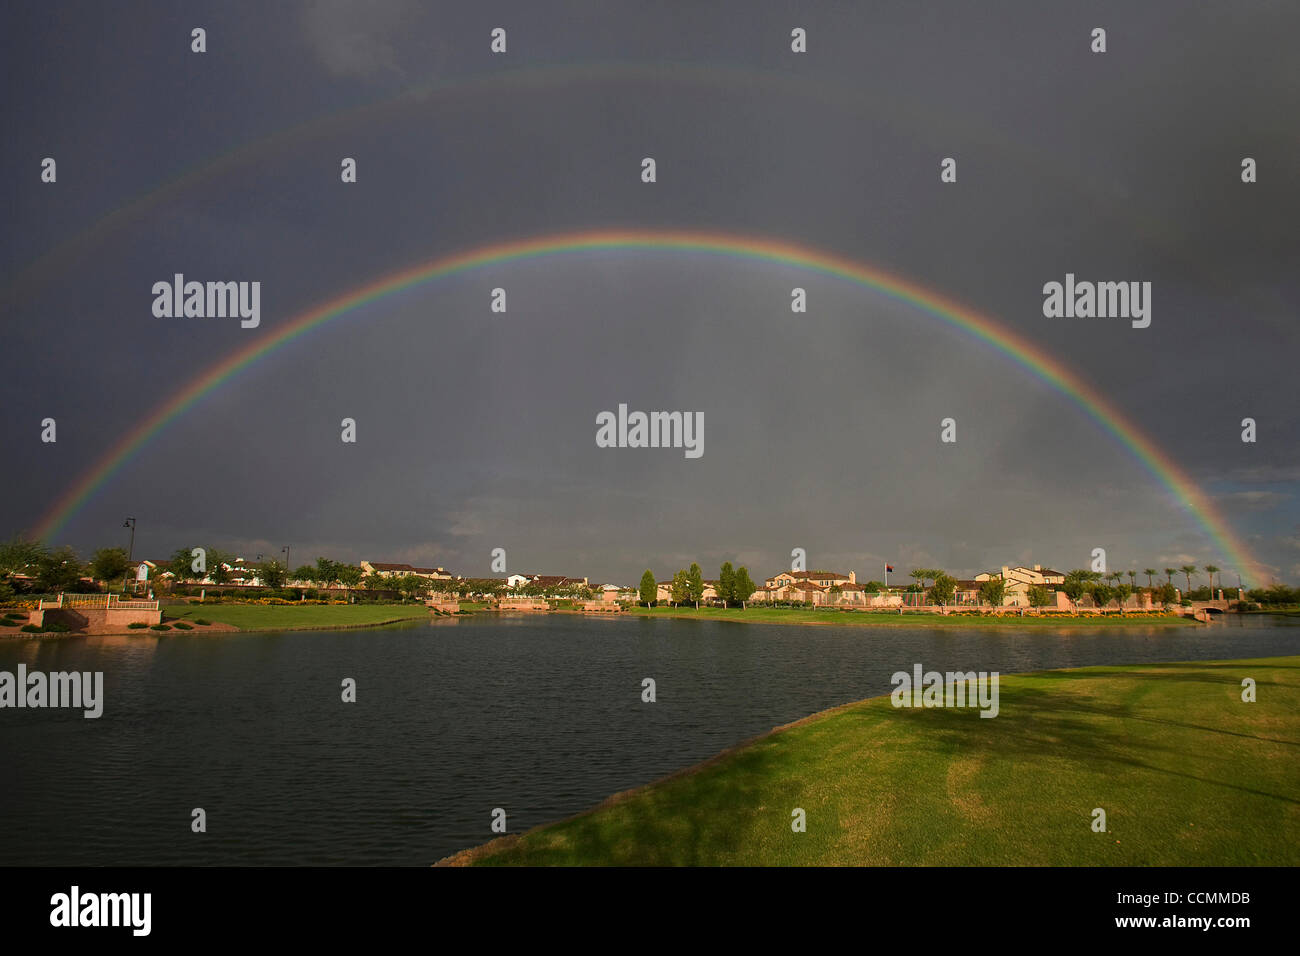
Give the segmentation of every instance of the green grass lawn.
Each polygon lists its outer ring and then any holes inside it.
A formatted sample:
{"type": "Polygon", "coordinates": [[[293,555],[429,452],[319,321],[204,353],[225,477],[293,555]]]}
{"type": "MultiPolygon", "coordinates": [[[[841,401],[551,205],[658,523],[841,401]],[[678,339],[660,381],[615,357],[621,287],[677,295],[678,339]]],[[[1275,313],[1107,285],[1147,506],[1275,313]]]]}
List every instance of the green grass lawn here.
{"type": "Polygon", "coordinates": [[[840,626],[969,628],[974,627],[1010,627],[1031,628],[1144,626],[1149,627],[1180,627],[1197,626],[1191,619],[1168,615],[1145,617],[1132,614],[1125,616],[1118,615],[1067,617],[1050,615],[1017,617],[1010,615],[982,617],[964,614],[945,615],[931,612],[879,612],[820,610],[796,608],[751,607],[746,609],[709,607],[654,607],[635,606],[630,609],[633,613],[654,617],[676,617],[760,623],[801,624],[827,624],[840,626]]]}
{"type": "Polygon", "coordinates": [[[999,716],[981,719],[975,709],[902,709],[885,697],[851,704],[791,725],[657,784],[611,798],[588,814],[468,851],[455,861],[494,865],[1217,865],[1300,865],[1300,656],[1262,660],[1087,668],[1002,678],[999,716]],[[1257,703],[1240,701],[1244,676],[1257,681],[1257,703]],[[1105,808],[1109,833],[1092,832],[1092,810],[1105,808]],[[791,832],[791,811],[806,810],[807,832],[791,832]]]}
{"type": "MultiPolygon", "coordinates": [[[[184,607],[164,608],[164,622],[176,619],[191,621],[197,618],[223,623],[245,630],[275,630],[365,626],[404,620],[429,620],[429,610],[421,605],[383,605],[365,604],[343,605],[274,605],[197,604],[184,607]]],[[[199,625],[194,631],[203,631],[199,625]]]]}

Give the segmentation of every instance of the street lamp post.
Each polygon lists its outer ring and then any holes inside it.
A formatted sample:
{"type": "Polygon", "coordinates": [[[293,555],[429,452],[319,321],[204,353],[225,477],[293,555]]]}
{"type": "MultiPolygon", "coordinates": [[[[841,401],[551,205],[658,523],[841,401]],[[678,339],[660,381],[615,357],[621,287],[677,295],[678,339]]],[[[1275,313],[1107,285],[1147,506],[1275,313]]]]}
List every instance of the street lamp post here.
{"type": "Polygon", "coordinates": [[[290,564],[290,546],[286,546],[282,548],[282,550],[286,557],[285,565],[286,575],[286,579],[289,572],[290,564]]]}
{"type": "Polygon", "coordinates": [[[128,567],[126,576],[124,576],[123,591],[125,591],[127,586],[127,582],[131,573],[133,561],[133,552],[136,521],[136,517],[127,517],[124,522],[123,527],[131,529],[128,552],[128,567]]]}

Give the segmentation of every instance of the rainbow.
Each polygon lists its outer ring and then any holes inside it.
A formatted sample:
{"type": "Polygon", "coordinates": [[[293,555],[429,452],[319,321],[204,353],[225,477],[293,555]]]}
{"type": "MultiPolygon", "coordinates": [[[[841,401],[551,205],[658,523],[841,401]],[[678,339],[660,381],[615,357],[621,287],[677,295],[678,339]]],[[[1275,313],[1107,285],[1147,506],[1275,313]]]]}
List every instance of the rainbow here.
{"type": "Polygon", "coordinates": [[[687,254],[703,254],[778,264],[855,283],[917,308],[944,321],[1010,358],[1069,398],[1124,447],[1196,518],[1222,553],[1244,577],[1263,582],[1268,575],[1188,475],[1100,393],[1029,340],[986,317],[915,283],[827,251],[765,238],[722,233],[641,229],[567,232],[491,244],[445,256],[389,274],[307,310],[280,327],[214,364],[146,417],[102,457],[58,499],[32,533],[44,541],[60,533],[69,521],[135,454],[202,399],[245,368],[318,327],[415,286],[491,265],[591,251],[668,251],[687,254]]]}

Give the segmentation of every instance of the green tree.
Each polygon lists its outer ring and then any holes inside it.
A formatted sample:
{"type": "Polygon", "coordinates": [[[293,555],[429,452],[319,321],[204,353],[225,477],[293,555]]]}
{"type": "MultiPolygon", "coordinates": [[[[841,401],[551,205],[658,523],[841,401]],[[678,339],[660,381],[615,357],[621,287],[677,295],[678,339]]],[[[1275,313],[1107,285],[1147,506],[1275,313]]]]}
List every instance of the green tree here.
{"type": "Polygon", "coordinates": [[[191,564],[195,559],[191,554],[192,549],[186,548],[181,548],[174,552],[171,558],[161,570],[171,571],[175,582],[179,583],[191,580],[196,575],[191,564]]]}
{"type": "Polygon", "coordinates": [[[642,575],[639,587],[639,595],[640,601],[648,607],[652,606],[657,597],[657,586],[654,574],[651,570],[647,569],[642,575]]]}
{"type": "Polygon", "coordinates": [[[47,552],[45,546],[38,541],[24,539],[20,537],[15,537],[0,545],[0,577],[8,577],[18,574],[34,574],[38,564],[47,552]]]}
{"type": "Polygon", "coordinates": [[[405,574],[394,579],[394,584],[403,599],[417,599],[428,592],[428,581],[424,578],[417,574],[405,574]]]}
{"type": "Polygon", "coordinates": [[[126,550],[119,547],[98,549],[93,555],[90,564],[90,572],[92,577],[107,584],[124,579],[130,566],[126,550]]]}
{"type": "Polygon", "coordinates": [[[313,579],[316,583],[324,587],[329,587],[339,582],[341,573],[344,565],[321,555],[316,561],[315,575],[313,579]]]}
{"type": "Polygon", "coordinates": [[[1207,564],[1205,570],[1209,576],[1210,580],[1211,598],[1213,601],[1215,588],[1214,581],[1214,576],[1221,570],[1217,565],[1207,564]]]}
{"type": "Polygon", "coordinates": [[[225,585],[230,579],[231,572],[225,565],[233,563],[233,556],[213,548],[208,548],[206,554],[207,577],[216,585],[225,585]]]}
{"type": "Polygon", "coordinates": [[[745,566],[741,566],[735,572],[733,580],[732,599],[744,606],[757,588],[745,566]]]}
{"type": "Polygon", "coordinates": [[[1147,568],[1142,571],[1148,578],[1148,590],[1154,590],[1153,578],[1157,573],[1156,569],[1151,568],[1147,568]]]}
{"type": "Polygon", "coordinates": [[[953,578],[942,571],[936,569],[930,589],[930,602],[942,606],[952,603],[954,597],[956,582],[953,578]]]}
{"type": "Polygon", "coordinates": [[[363,572],[359,567],[348,564],[336,564],[335,568],[336,578],[342,585],[350,589],[357,588],[363,576],[363,572]]]}
{"type": "Polygon", "coordinates": [[[317,569],[315,565],[303,565],[294,570],[289,577],[292,581],[299,582],[316,583],[317,569]]]}
{"type": "Polygon", "coordinates": [[[1091,590],[1091,594],[1094,602],[1099,609],[1104,608],[1115,596],[1115,591],[1111,586],[1098,581],[1093,583],[1091,590]]]}
{"type": "Polygon", "coordinates": [[[1126,572],[1129,578],[1130,588],[1136,589],[1136,583],[1137,571],[1131,569],[1126,572]]]}
{"type": "Polygon", "coordinates": [[[700,602],[703,598],[705,587],[702,576],[702,571],[698,563],[693,562],[688,570],[689,596],[690,601],[698,608],[700,602]]]}
{"type": "Polygon", "coordinates": [[[1258,604],[1275,606],[1293,604],[1300,601],[1300,588],[1292,589],[1281,583],[1276,582],[1265,588],[1255,588],[1248,591],[1247,596],[1250,600],[1258,604]]]}
{"type": "Polygon", "coordinates": [[[690,599],[690,585],[688,573],[685,569],[680,569],[674,574],[671,584],[671,599],[674,604],[686,604],[690,599]]]}
{"type": "Polygon", "coordinates": [[[1195,565],[1189,564],[1185,564],[1178,569],[1179,573],[1184,573],[1187,584],[1187,591],[1191,590],[1190,578],[1191,574],[1196,573],[1198,569],[1195,565]]]}
{"type": "Polygon", "coordinates": [[[287,570],[281,563],[274,559],[265,562],[258,568],[257,575],[264,587],[275,589],[284,587],[287,570]]]}
{"type": "Polygon", "coordinates": [[[45,592],[75,591],[80,583],[84,568],[72,547],[64,546],[56,550],[43,554],[37,562],[35,576],[38,587],[45,592]]]}
{"type": "Polygon", "coordinates": [[[1038,608],[1046,606],[1052,602],[1052,593],[1046,586],[1040,585],[1031,585],[1028,590],[1027,595],[1028,600],[1031,607],[1038,608]]]}
{"type": "Polygon", "coordinates": [[[979,596],[981,600],[986,602],[995,608],[1002,606],[1006,595],[1006,582],[998,577],[982,583],[979,589],[979,596]]]}
{"type": "Polygon", "coordinates": [[[1073,607],[1077,608],[1079,602],[1084,595],[1090,592],[1090,587],[1099,575],[1095,572],[1081,569],[1076,569],[1067,573],[1061,586],[1061,590],[1070,600],[1073,607]]]}
{"type": "Polygon", "coordinates": [[[879,593],[885,591],[885,586],[883,582],[876,580],[871,580],[862,585],[865,593],[879,593]]]}
{"type": "Polygon", "coordinates": [[[724,562],[721,566],[717,590],[719,599],[722,601],[724,608],[730,605],[734,600],[735,580],[735,573],[731,562],[724,562]]]}
{"type": "Polygon", "coordinates": [[[1177,569],[1170,567],[1164,569],[1167,576],[1167,584],[1172,584],[1172,574],[1176,572],[1177,569]]]}
{"type": "Polygon", "coordinates": [[[1131,584],[1125,584],[1121,583],[1114,588],[1116,598],[1118,602],[1121,613],[1123,613],[1125,603],[1135,590],[1131,584]]]}

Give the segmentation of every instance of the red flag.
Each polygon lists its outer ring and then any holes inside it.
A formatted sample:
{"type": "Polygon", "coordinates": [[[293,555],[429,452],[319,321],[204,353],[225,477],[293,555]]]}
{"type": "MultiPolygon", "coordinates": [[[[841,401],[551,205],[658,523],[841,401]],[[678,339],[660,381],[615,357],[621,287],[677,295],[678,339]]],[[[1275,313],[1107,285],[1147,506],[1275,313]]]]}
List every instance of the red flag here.
{"type": "Polygon", "coordinates": [[[893,566],[889,565],[886,565],[886,571],[889,572],[893,572],[894,570],[893,566]]]}

